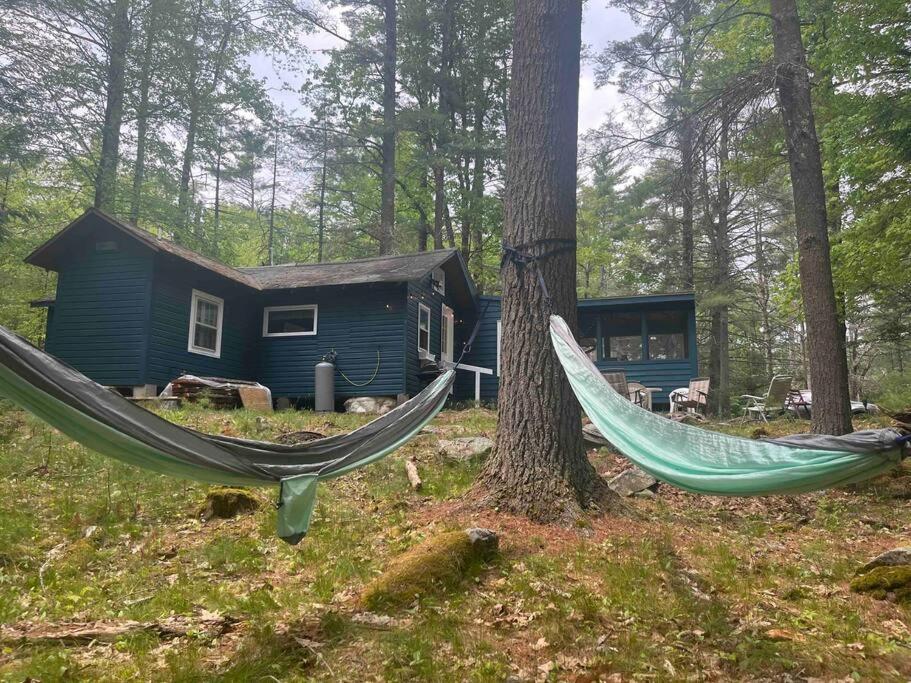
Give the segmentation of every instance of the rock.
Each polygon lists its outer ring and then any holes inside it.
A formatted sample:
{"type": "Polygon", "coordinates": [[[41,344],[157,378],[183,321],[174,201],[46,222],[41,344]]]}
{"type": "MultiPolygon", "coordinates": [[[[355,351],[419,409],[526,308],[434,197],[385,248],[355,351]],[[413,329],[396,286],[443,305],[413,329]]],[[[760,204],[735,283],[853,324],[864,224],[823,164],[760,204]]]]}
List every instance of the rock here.
{"type": "Polygon", "coordinates": [[[610,442],[603,436],[595,425],[590,423],[584,425],[582,429],[585,445],[589,448],[593,448],[610,447],[610,442]]]}
{"type": "Polygon", "coordinates": [[[460,583],[471,569],[490,560],[497,552],[499,540],[498,535],[489,529],[474,528],[469,530],[446,532],[429,538],[391,561],[387,569],[365,587],[361,597],[362,604],[370,610],[405,606],[422,595],[441,589],[451,588],[460,583]]]}
{"type": "Polygon", "coordinates": [[[476,436],[474,437],[461,437],[453,439],[439,441],[439,454],[454,460],[461,461],[466,461],[488,454],[492,449],[495,443],[490,439],[483,436],[476,436]]]}
{"type": "Polygon", "coordinates": [[[260,508],[260,501],[245,490],[237,488],[218,488],[209,492],[205,503],[198,514],[206,521],[215,518],[233,518],[240,514],[252,512],[260,508]]]}
{"type": "Polygon", "coordinates": [[[878,567],[911,565],[911,547],[899,547],[894,549],[887,551],[879,555],[858,570],[855,574],[864,574],[878,567]]]}
{"type": "Polygon", "coordinates": [[[652,476],[637,467],[634,467],[621,473],[614,477],[608,482],[608,486],[619,495],[624,496],[630,496],[634,494],[645,490],[657,484],[657,480],[652,476]]]}
{"type": "Polygon", "coordinates": [[[851,583],[851,591],[868,594],[872,597],[879,599],[889,599],[898,602],[907,602],[911,597],[911,565],[878,566],[863,574],[854,578],[851,583]]]}
{"type": "Polygon", "coordinates": [[[376,414],[381,415],[387,413],[391,410],[396,407],[396,399],[387,397],[357,397],[346,400],[344,404],[345,412],[356,414],[376,414]]]}

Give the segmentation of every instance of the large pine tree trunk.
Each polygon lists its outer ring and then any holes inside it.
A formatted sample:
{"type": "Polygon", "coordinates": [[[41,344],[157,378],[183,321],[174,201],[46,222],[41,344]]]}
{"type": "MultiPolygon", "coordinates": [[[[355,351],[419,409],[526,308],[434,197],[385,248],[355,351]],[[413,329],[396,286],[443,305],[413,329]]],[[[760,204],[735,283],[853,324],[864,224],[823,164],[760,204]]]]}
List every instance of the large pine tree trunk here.
{"type": "Polygon", "coordinates": [[[113,213],[117,181],[120,139],[124,110],[125,78],[126,60],[130,39],[129,0],[117,0],[113,7],[110,28],[110,40],[106,79],[107,83],[105,115],[102,133],[101,152],[95,187],[94,206],[113,213]]]}
{"type": "Polygon", "coordinates": [[[383,0],[385,40],[383,50],[382,68],[383,94],[382,98],[383,128],[381,136],[381,153],[382,157],[381,178],[381,207],[379,239],[379,255],[387,255],[394,251],[396,162],[396,74],[397,30],[397,11],[396,0],[383,0]]]}
{"type": "Polygon", "coordinates": [[[825,192],[820,151],[813,115],[808,71],[800,29],[796,0],[771,0],[771,5],[777,88],[787,140],[790,173],[794,199],[797,230],[800,278],[807,328],[810,373],[813,383],[812,430],[817,433],[842,434],[852,430],[844,333],[838,316],[831,267],[825,192]]]}
{"type": "MultiPolygon", "coordinates": [[[[570,521],[596,498],[607,500],[606,487],[585,456],[581,436],[580,410],[550,343],[548,327],[548,307],[533,268],[540,268],[552,298],[552,311],[576,326],[575,249],[566,249],[522,270],[509,262],[503,270],[501,373],[498,400],[499,417],[495,450],[477,484],[485,503],[541,521],[570,521]]],[[[576,236],[576,183],[579,62],[581,43],[581,0],[517,0],[515,18],[513,64],[507,136],[504,242],[539,255],[554,250],[555,242],[547,243],[541,240],[574,240],[576,236]]]]}

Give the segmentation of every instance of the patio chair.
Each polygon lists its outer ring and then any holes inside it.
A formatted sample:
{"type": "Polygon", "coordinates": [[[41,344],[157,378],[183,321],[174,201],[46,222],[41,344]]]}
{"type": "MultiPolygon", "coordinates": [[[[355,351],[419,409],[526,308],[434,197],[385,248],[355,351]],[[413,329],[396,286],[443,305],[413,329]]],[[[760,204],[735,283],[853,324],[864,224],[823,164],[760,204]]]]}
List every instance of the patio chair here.
{"type": "Polygon", "coordinates": [[[706,377],[698,377],[690,380],[688,390],[686,395],[675,394],[672,396],[674,412],[679,410],[690,411],[705,416],[708,405],[708,398],[710,387],[710,378],[706,377]]]}
{"type": "Polygon", "coordinates": [[[786,412],[786,404],[791,391],[793,376],[785,375],[777,375],[772,378],[768,390],[764,396],[743,395],[739,398],[745,402],[742,423],[749,419],[760,419],[767,423],[770,416],[774,417],[786,412]]]}
{"type": "Polygon", "coordinates": [[[604,377],[614,390],[618,392],[621,396],[626,396],[632,403],[644,408],[644,393],[638,388],[633,388],[628,382],[625,372],[619,371],[602,372],[604,377]]]}

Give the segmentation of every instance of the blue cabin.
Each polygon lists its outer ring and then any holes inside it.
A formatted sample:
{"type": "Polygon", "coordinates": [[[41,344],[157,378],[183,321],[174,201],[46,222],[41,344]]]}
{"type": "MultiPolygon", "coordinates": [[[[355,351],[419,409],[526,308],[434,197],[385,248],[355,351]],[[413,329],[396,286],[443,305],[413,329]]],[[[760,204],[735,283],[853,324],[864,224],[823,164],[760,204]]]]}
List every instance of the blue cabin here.
{"type": "MultiPolygon", "coordinates": [[[[452,249],[341,262],[233,268],[91,208],[26,258],[28,263],[58,273],[56,297],[39,303],[47,307],[46,350],[100,383],[137,396],[150,396],[180,374],[255,380],[271,388],[274,396],[306,400],[314,395],[314,365],[331,350],[337,354],[336,393],[339,398],[370,395],[402,397],[418,393],[442,362],[456,360],[479,318],[479,332],[458,373],[455,398],[495,400],[498,386],[500,337],[499,298],[479,296],[459,251],[452,249]]],[[[601,369],[624,368],[630,380],[661,388],[654,401],[667,404],[667,392],[685,384],[696,374],[695,313],[692,293],[585,300],[579,301],[580,338],[601,369]]]]}

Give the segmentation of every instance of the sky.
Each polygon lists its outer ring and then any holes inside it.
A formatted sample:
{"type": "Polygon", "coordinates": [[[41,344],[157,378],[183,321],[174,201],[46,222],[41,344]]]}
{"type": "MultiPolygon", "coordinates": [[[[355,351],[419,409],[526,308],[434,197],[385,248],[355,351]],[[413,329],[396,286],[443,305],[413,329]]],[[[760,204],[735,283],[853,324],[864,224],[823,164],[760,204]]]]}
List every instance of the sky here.
{"type": "MultiPolygon", "coordinates": [[[[584,7],[582,38],[589,54],[597,54],[611,41],[628,39],[637,29],[627,14],[613,7],[608,7],[604,0],[587,0],[584,7]]],[[[622,103],[622,97],[613,86],[595,88],[593,64],[583,62],[580,81],[579,122],[580,135],[591,129],[599,126],[609,111],[622,103]]],[[[299,116],[306,113],[296,92],[282,87],[285,82],[299,83],[300,79],[277,69],[269,55],[257,54],[250,61],[251,67],[257,76],[264,79],[275,101],[283,106],[288,112],[299,116]]],[[[316,59],[320,59],[321,51],[337,47],[341,41],[320,30],[301,36],[303,41],[316,59]]]]}

